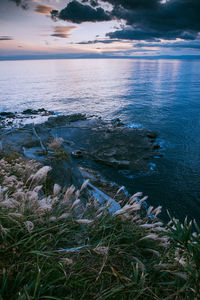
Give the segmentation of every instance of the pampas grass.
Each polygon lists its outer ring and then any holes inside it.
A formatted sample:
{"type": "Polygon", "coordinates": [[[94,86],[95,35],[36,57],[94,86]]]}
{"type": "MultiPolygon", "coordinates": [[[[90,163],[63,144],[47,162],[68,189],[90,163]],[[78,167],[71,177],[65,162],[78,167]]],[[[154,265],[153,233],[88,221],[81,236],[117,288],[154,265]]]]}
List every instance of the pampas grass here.
{"type": "Polygon", "coordinates": [[[18,300],[29,299],[94,299],[98,300],[109,299],[149,299],[199,299],[200,289],[200,230],[196,222],[187,222],[187,218],[182,225],[178,220],[171,218],[171,222],[165,225],[158,217],[162,207],[155,208],[149,207],[146,213],[142,203],[148,198],[139,193],[134,194],[121,209],[112,215],[109,212],[109,205],[101,207],[97,200],[88,196],[86,206],[80,201],[83,191],[86,198],[88,181],[84,182],[81,188],[77,191],[73,185],[66,190],[55,183],[52,187],[52,192],[46,193],[45,188],[45,181],[51,168],[47,166],[41,166],[34,161],[29,161],[16,158],[12,160],[8,159],[0,159],[0,299],[18,300]],[[196,232],[191,232],[194,227],[196,232]]]}
{"type": "Polygon", "coordinates": [[[64,140],[63,139],[59,137],[55,137],[48,145],[48,149],[51,150],[55,150],[60,148],[63,143],[64,140]]]}

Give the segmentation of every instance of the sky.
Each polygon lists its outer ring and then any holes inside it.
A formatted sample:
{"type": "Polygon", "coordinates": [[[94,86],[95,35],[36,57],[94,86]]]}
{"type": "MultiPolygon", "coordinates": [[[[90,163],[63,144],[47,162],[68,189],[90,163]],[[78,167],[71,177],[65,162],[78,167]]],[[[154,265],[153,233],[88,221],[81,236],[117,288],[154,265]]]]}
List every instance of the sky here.
{"type": "Polygon", "coordinates": [[[200,0],[0,0],[0,59],[25,58],[69,58],[140,57],[167,57],[200,56],[200,0]]]}

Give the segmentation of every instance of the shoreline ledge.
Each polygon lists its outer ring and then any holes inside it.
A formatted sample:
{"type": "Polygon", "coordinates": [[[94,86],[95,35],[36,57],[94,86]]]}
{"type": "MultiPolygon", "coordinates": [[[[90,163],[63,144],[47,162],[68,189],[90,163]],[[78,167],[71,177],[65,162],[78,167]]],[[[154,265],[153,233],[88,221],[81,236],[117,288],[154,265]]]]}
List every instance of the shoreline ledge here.
{"type": "MultiPolygon", "coordinates": [[[[43,109],[37,110],[30,109],[23,112],[19,115],[15,114],[15,119],[12,115],[13,120],[22,116],[28,117],[30,118],[35,115],[49,116],[47,120],[40,124],[27,124],[18,128],[14,126],[8,129],[5,124],[9,122],[11,112],[7,114],[8,120],[4,118],[4,122],[0,131],[0,150],[1,156],[15,153],[23,157],[30,159],[34,159],[44,165],[49,165],[53,168],[50,174],[50,180],[54,181],[63,187],[68,187],[72,185],[79,188],[83,181],[89,177],[93,179],[91,183],[100,182],[100,177],[105,178],[104,182],[109,181],[109,174],[113,173],[116,177],[119,172],[137,173],[141,172],[151,172],[151,159],[162,155],[159,152],[159,144],[156,142],[157,134],[149,130],[142,128],[130,128],[125,125],[118,119],[107,121],[95,116],[87,116],[83,114],[61,115],[56,115],[43,109]]],[[[6,117],[6,112],[2,114],[6,117]]]]}

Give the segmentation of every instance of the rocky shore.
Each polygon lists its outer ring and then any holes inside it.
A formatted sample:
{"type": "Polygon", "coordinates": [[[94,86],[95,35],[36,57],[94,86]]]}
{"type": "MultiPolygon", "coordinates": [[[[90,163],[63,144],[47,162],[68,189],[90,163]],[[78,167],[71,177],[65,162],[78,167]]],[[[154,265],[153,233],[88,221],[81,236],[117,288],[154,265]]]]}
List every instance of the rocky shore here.
{"type": "MultiPolygon", "coordinates": [[[[73,184],[78,189],[85,179],[90,179],[91,189],[93,193],[99,192],[99,198],[106,197],[113,197],[120,186],[108,181],[108,176],[111,172],[116,174],[120,171],[133,173],[136,174],[142,171],[147,172],[151,172],[151,159],[159,154],[159,146],[156,140],[157,136],[154,132],[141,128],[130,128],[117,119],[106,121],[94,116],[88,117],[82,114],[62,115],[55,116],[54,113],[43,109],[35,110],[28,109],[20,114],[15,113],[1,113],[0,145],[1,157],[15,153],[21,156],[38,161],[44,165],[49,165],[53,168],[48,177],[49,182],[53,181],[62,186],[68,187],[73,184]],[[39,116],[46,117],[46,122],[38,124],[29,123],[31,124],[22,125],[25,118],[31,120],[39,116]],[[18,126],[14,126],[19,119],[18,126]],[[104,193],[103,197],[101,192],[104,193]]],[[[122,189],[123,199],[125,189],[122,189]]],[[[120,199],[120,193],[116,197],[120,199]]]]}

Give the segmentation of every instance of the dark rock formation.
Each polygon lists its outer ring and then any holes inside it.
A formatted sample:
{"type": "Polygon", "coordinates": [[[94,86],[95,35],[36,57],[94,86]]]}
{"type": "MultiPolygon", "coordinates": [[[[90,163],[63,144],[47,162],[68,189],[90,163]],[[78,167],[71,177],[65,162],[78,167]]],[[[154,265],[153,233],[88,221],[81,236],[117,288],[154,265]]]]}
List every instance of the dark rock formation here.
{"type": "Polygon", "coordinates": [[[27,109],[22,112],[23,115],[36,115],[41,114],[39,115],[46,116],[52,115],[55,113],[51,111],[47,111],[46,109],[42,108],[37,110],[31,109],[27,109]]]}
{"type": "MultiPolygon", "coordinates": [[[[135,173],[141,171],[149,171],[149,162],[151,158],[158,154],[158,150],[159,146],[156,142],[156,134],[148,130],[136,128],[129,128],[123,125],[119,119],[109,122],[104,121],[100,118],[88,118],[84,115],[80,114],[72,114],[74,115],[49,117],[45,123],[36,125],[30,124],[18,129],[13,128],[8,131],[0,132],[1,152],[12,153],[14,152],[26,157],[35,159],[44,164],[50,165],[53,169],[50,175],[49,180],[55,181],[62,186],[69,186],[73,183],[76,187],[80,187],[84,179],[79,170],[80,166],[88,167],[92,169],[101,169],[102,165],[113,170],[123,169],[135,173]],[[58,148],[49,150],[48,146],[51,141],[57,138],[63,138],[63,144],[58,148]]],[[[23,114],[34,114],[34,110],[25,110],[23,114]]],[[[43,108],[39,113],[46,112],[43,108]]]]}

